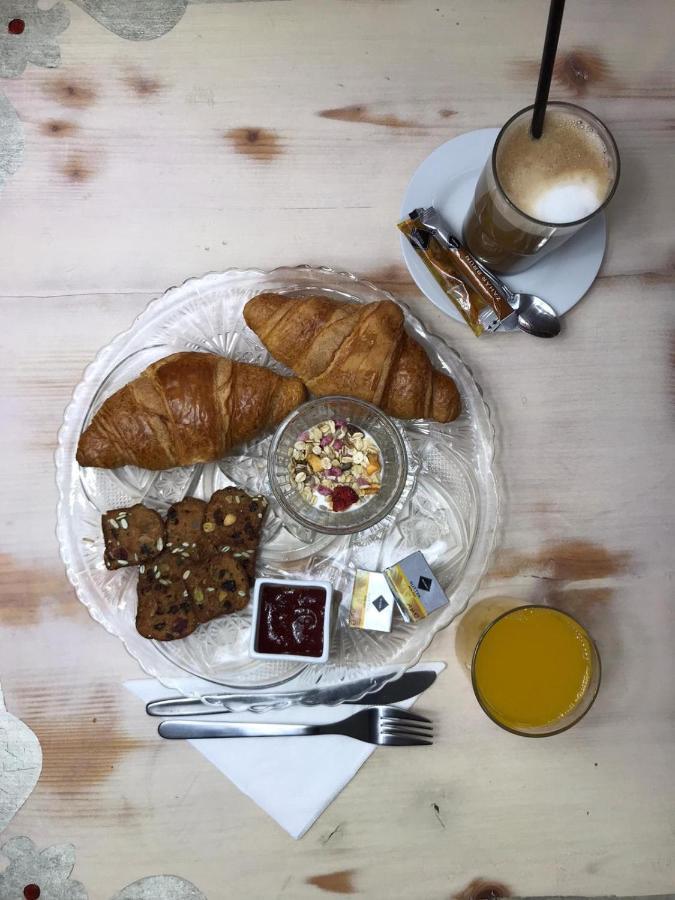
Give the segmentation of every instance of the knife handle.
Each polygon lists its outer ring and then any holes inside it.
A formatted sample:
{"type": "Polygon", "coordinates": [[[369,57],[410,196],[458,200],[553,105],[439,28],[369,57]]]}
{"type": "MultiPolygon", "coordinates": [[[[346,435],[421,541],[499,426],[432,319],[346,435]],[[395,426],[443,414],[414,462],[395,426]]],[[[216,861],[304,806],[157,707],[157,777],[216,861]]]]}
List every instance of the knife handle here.
{"type": "Polygon", "coordinates": [[[288,698],[275,698],[271,696],[261,696],[229,695],[222,695],[205,695],[204,698],[178,697],[152,701],[146,705],[146,713],[150,716],[160,717],[173,716],[207,715],[249,711],[261,713],[288,708],[292,701],[288,698]]]}

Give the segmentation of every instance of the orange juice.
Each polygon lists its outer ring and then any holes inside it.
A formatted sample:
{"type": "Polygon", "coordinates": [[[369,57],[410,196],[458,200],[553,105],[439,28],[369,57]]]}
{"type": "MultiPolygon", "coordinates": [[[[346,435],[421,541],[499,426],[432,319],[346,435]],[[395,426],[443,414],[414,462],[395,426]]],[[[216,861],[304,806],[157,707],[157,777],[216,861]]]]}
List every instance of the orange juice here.
{"type": "Polygon", "coordinates": [[[594,655],[591,641],[586,631],[572,618],[557,610],[546,607],[524,607],[512,611],[499,618],[487,629],[477,647],[473,664],[474,687],[479,700],[488,714],[500,724],[515,731],[528,730],[551,726],[568,716],[585,696],[591,682],[594,655]]]}

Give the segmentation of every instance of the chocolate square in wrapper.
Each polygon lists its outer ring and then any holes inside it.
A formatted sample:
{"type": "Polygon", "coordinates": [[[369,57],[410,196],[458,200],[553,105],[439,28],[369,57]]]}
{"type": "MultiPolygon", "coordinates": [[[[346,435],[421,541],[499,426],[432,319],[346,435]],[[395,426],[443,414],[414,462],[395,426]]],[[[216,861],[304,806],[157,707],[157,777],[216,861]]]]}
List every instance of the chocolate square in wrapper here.
{"type": "Polygon", "coordinates": [[[433,574],[424,556],[419,550],[385,570],[387,580],[394,594],[399,611],[406,622],[414,622],[426,617],[431,613],[448,604],[448,598],[433,574]]]}
{"type": "Polygon", "coordinates": [[[390,589],[384,574],[357,569],[352,596],[349,615],[349,626],[356,628],[386,632],[391,631],[394,603],[394,597],[390,589]]]}

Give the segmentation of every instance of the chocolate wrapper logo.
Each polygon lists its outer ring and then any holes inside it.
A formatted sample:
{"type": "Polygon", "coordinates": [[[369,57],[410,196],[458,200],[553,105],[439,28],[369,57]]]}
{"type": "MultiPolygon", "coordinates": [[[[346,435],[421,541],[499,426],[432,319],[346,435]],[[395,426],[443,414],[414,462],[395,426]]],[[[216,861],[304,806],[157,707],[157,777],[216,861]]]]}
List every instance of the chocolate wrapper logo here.
{"type": "Polygon", "coordinates": [[[387,608],[388,602],[380,594],[373,602],[374,607],[380,612],[387,608]]]}

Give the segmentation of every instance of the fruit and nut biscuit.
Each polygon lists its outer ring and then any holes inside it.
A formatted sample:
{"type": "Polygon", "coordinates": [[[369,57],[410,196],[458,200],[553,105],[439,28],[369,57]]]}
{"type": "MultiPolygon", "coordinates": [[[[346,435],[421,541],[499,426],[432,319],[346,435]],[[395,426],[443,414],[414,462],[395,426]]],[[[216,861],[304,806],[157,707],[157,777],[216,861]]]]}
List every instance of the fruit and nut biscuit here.
{"type": "Polygon", "coordinates": [[[228,487],[215,492],[208,503],[202,528],[214,548],[223,553],[257,548],[263,523],[263,519],[269,502],[260,495],[251,497],[245,492],[235,487],[228,487]]]}
{"type": "Polygon", "coordinates": [[[194,604],[189,594],[186,583],[186,561],[168,551],[164,551],[158,558],[140,566],[137,590],[138,601],[136,619],[136,628],[143,637],[166,641],[182,638],[194,631],[199,622],[194,609],[194,604]]]}
{"type": "Polygon", "coordinates": [[[202,529],[207,505],[205,501],[191,497],[187,497],[169,507],[166,516],[166,528],[165,545],[172,553],[185,559],[198,560],[205,558],[212,551],[210,543],[202,529]]]}
{"type": "Polygon", "coordinates": [[[248,549],[240,550],[232,549],[228,554],[240,564],[246,574],[249,581],[249,585],[253,585],[256,575],[255,576],[257,553],[257,549],[248,549]]]}
{"type": "Polygon", "coordinates": [[[241,610],[248,604],[250,596],[249,580],[239,561],[226,554],[216,553],[207,560],[191,568],[186,578],[188,590],[193,602],[193,608],[198,621],[202,623],[223,615],[241,610]]]}
{"type": "Polygon", "coordinates": [[[164,548],[164,524],[160,515],[155,511],[140,504],[136,504],[130,507],[114,509],[107,512],[102,516],[102,528],[105,546],[104,561],[107,568],[111,570],[144,563],[158,556],[164,548]]]}

